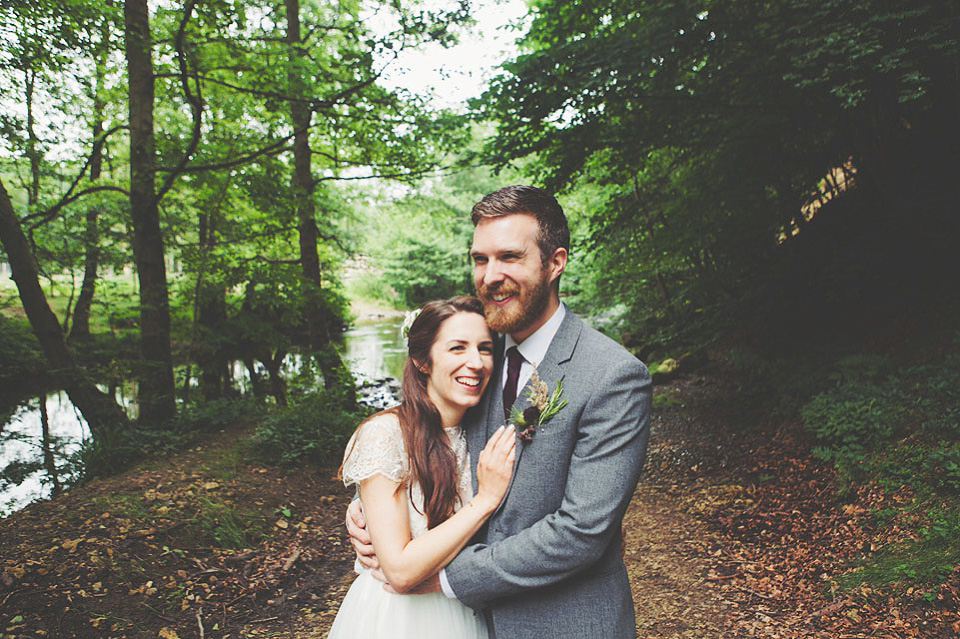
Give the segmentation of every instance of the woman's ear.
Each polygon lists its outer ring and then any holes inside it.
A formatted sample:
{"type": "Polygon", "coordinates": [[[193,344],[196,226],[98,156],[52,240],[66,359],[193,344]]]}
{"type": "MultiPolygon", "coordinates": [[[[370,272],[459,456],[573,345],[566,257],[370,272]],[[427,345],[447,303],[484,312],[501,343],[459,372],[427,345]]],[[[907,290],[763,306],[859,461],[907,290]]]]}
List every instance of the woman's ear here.
{"type": "Polygon", "coordinates": [[[422,363],[414,361],[415,365],[419,372],[429,376],[430,373],[430,366],[426,363],[422,363]]]}

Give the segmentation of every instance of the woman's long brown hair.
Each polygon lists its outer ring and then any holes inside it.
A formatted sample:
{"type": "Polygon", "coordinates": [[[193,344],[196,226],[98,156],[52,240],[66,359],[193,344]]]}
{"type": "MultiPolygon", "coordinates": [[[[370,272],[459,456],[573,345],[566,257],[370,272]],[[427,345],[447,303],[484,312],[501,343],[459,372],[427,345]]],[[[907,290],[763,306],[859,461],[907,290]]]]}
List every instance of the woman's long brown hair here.
{"type": "Polygon", "coordinates": [[[410,468],[409,481],[417,482],[422,490],[428,528],[434,527],[452,515],[459,499],[456,456],[443,429],[440,413],[428,396],[427,385],[429,374],[423,371],[432,369],[430,351],[444,322],[457,313],[466,312],[484,315],[482,303],[473,296],[456,296],[449,299],[428,302],[423,305],[408,334],[408,357],[403,368],[402,383],[403,400],[400,405],[385,411],[397,414],[410,468]]]}

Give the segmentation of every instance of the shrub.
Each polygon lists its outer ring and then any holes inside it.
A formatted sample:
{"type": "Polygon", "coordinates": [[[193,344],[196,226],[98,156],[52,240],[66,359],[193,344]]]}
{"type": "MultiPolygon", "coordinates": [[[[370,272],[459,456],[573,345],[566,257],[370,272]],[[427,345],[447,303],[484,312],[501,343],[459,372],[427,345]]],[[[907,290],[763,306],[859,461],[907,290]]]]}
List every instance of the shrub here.
{"type": "MultiPolygon", "coordinates": [[[[813,452],[819,457],[833,462],[841,477],[853,481],[867,476],[890,488],[908,484],[920,490],[960,491],[960,445],[956,442],[960,434],[960,357],[951,353],[942,362],[905,368],[876,382],[870,375],[844,373],[837,377],[838,385],[831,390],[815,396],[801,408],[801,415],[807,428],[815,434],[820,444],[813,452]]],[[[883,366],[874,368],[879,373],[883,366]]]]}
{"type": "Polygon", "coordinates": [[[880,387],[868,382],[858,382],[851,384],[845,384],[831,391],[817,395],[801,408],[801,415],[809,429],[813,431],[822,445],[818,450],[818,456],[827,459],[854,462],[860,461],[865,453],[891,440],[902,417],[902,407],[891,404],[880,387]]]}
{"type": "Polygon", "coordinates": [[[47,368],[38,343],[27,321],[9,318],[0,314],[0,380],[8,380],[12,382],[26,378],[38,376],[44,373],[47,368]]]}
{"type": "Polygon", "coordinates": [[[295,404],[270,414],[262,421],[251,441],[254,453],[265,461],[285,465],[305,462],[328,463],[337,461],[341,458],[346,443],[358,424],[369,414],[369,409],[361,408],[351,410],[344,407],[342,395],[336,392],[319,391],[302,398],[295,404]]]}

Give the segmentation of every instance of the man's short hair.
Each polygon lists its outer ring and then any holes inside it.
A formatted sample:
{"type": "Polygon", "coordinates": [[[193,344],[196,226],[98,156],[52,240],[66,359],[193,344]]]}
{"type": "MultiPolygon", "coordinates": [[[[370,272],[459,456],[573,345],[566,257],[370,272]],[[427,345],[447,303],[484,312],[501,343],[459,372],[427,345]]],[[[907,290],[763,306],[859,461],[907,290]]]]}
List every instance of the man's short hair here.
{"type": "Polygon", "coordinates": [[[537,240],[543,263],[547,262],[552,256],[556,249],[562,247],[569,252],[570,234],[567,219],[562,208],[556,199],[545,191],[536,187],[523,185],[515,185],[502,188],[483,197],[472,209],[471,218],[475,227],[481,219],[495,218],[515,214],[529,214],[534,216],[538,223],[539,231],[537,240]]]}

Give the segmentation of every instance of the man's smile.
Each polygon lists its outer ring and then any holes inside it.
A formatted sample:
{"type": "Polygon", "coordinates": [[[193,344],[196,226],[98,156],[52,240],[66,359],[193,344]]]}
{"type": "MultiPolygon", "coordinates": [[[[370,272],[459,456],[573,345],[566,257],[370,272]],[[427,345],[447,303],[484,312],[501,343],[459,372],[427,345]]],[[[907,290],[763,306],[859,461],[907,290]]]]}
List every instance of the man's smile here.
{"type": "Polygon", "coordinates": [[[483,292],[485,297],[494,303],[501,306],[518,296],[519,290],[512,288],[508,290],[498,286],[497,289],[492,291],[488,287],[483,292]]]}

